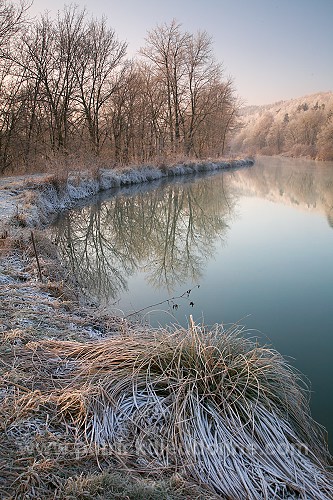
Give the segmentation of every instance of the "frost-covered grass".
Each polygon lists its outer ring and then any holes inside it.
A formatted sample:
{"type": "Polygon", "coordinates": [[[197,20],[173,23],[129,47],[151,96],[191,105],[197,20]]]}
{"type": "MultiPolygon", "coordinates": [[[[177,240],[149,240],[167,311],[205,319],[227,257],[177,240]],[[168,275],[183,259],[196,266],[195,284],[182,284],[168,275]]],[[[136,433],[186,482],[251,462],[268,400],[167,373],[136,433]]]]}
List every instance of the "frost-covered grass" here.
{"type": "MultiPolygon", "coordinates": [[[[78,454],[90,454],[152,473],[179,474],[207,487],[222,498],[243,499],[283,499],[330,500],[332,490],[332,476],[328,469],[329,455],[322,438],[320,428],[310,417],[306,391],[301,389],[299,374],[292,369],[276,351],[260,346],[248,339],[236,328],[226,331],[219,325],[209,330],[192,324],[186,329],[131,331],[95,342],[85,342],[48,340],[29,343],[21,354],[27,365],[33,363],[42,388],[36,396],[39,406],[51,402],[55,405],[55,418],[68,428],[78,454]],[[58,376],[52,385],[48,379],[58,376]]],[[[37,407],[36,402],[24,399],[19,404],[22,412],[28,406],[37,407]]]]}
{"type": "Polygon", "coordinates": [[[261,347],[243,337],[235,330],[225,332],[220,326],[208,332],[192,324],[188,330],[146,332],[129,337],[113,338],[94,345],[77,345],[69,343],[45,343],[53,354],[75,362],[72,387],[62,393],[59,402],[60,411],[74,422],[91,444],[98,447],[107,447],[111,453],[133,454],[148,467],[177,468],[203,483],[208,484],[220,494],[228,498],[246,498],[287,498],[291,495],[299,498],[328,499],[332,484],[324,469],[328,456],[317,426],[310,417],[306,398],[300,389],[298,376],[279,354],[270,349],[261,347]],[[80,408],[76,403],[80,396],[80,408]]]}
{"type": "Polygon", "coordinates": [[[47,222],[50,214],[70,207],[79,200],[90,197],[100,192],[117,187],[132,185],[157,180],[168,177],[191,175],[201,172],[207,172],[222,169],[237,168],[254,164],[252,159],[239,160],[194,162],[171,165],[129,167],[109,169],[100,168],[83,171],[64,172],[61,170],[55,173],[4,179],[0,181],[0,207],[3,217],[22,226],[36,226],[47,222]]]}
{"type": "Polygon", "coordinates": [[[170,475],[162,477],[158,474],[143,477],[127,469],[128,465],[117,463],[109,457],[107,461],[101,456],[97,457],[94,450],[87,450],[85,443],[79,440],[71,430],[70,421],[64,422],[57,413],[58,381],[69,375],[73,369],[70,362],[61,363],[59,359],[49,360],[42,366],[31,350],[26,347],[31,342],[37,344],[46,339],[73,341],[82,343],[112,335],[118,335],[128,329],[127,323],[118,318],[111,317],[79,303],[73,284],[68,278],[66,271],[57,260],[55,247],[45,238],[42,232],[35,231],[35,240],[39,253],[44,282],[39,283],[31,242],[29,238],[30,231],[9,227],[7,235],[0,246],[0,467],[0,499],[19,499],[107,499],[120,498],[162,500],[178,500],[182,498],[215,498],[215,495],[180,476],[170,475]],[[102,463],[103,471],[98,468],[102,463]]]}

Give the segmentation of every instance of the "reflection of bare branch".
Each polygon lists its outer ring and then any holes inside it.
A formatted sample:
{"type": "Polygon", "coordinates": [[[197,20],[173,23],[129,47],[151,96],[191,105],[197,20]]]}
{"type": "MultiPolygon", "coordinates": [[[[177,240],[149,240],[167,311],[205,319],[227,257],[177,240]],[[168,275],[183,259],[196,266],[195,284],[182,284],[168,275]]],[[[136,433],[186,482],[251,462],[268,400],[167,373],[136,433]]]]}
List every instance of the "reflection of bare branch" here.
{"type": "Polygon", "coordinates": [[[123,269],[128,267],[128,258],[124,259],[112,242],[103,231],[101,217],[101,207],[94,206],[78,211],[68,213],[58,226],[56,239],[62,253],[65,257],[72,271],[75,275],[82,289],[87,295],[98,298],[107,296],[116,297],[118,293],[126,288],[126,281],[123,275],[123,269]]]}
{"type": "Polygon", "coordinates": [[[226,221],[230,216],[230,199],[227,203],[225,186],[221,184],[223,176],[204,177],[196,182],[166,184],[146,193],[140,192],[132,196],[125,196],[121,192],[110,200],[70,212],[63,218],[55,229],[59,246],[68,263],[86,294],[96,298],[109,297],[116,298],[127,286],[127,279],[139,266],[145,269],[150,283],[156,287],[165,287],[170,290],[176,285],[186,281],[199,282],[204,264],[213,251],[217,236],[222,237],[228,227],[226,221]]]}

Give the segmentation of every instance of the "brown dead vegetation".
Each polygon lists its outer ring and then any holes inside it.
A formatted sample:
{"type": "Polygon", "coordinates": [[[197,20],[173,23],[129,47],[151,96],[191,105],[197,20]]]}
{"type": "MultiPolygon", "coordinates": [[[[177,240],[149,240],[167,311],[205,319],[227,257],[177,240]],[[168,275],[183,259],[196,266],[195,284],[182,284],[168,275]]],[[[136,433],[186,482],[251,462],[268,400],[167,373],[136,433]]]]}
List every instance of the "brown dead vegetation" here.
{"type": "MultiPolygon", "coordinates": [[[[62,392],[67,375],[72,371],[71,362],[61,361],[59,357],[44,357],[37,346],[43,340],[50,339],[83,343],[95,338],[102,338],[123,333],[130,328],[124,321],[111,317],[80,304],[76,294],[75,285],[57,259],[57,248],[39,231],[34,232],[43,274],[42,284],[38,279],[37,269],[29,231],[6,226],[2,233],[0,248],[0,415],[0,499],[96,499],[111,499],[115,498],[146,499],[215,498],[214,494],[176,474],[147,473],[118,462],[114,458],[99,456],[73,429],[74,419],[59,419],[59,406],[66,416],[66,392],[62,392]],[[36,349],[27,348],[32,342],[36,349]]],[[[82,393],[72,391],[70,407],[72,416],[74,404],[79,412],[82,404],[82,393]]]]}

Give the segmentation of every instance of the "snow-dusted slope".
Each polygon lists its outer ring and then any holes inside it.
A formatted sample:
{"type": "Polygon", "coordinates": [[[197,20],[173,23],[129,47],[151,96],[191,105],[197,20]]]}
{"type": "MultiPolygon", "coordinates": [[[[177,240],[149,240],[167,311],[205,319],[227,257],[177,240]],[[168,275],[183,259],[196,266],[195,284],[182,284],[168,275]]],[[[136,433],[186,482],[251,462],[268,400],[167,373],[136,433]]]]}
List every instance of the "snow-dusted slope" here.
{"type": "Polygon", "coordinates": [[[333,159],[333,145],[332,141],[333,127],[333,92],[326,92],[309,95],[287,101],[282,101],[269,105],[244,107],[241,111],[242,126],[233,138],[231,149],[238,154],[265,155],[280,155],[292,157],[304,157],[328,161],[333,159]]]}
{"type": "Polygon", "coordinates": [[[265,113],[271,113],[283,121],[286,114],[291,115],[306,105],[309,109],[317,107],[315,105],[333,108],[333,92],[320,92],[318,93],[312,94],[289,100],[276,102],[271,104],[252,106],[246,106],[241,109],[240,114],[242,120],[245,124],[256,121],[265,113]]]}

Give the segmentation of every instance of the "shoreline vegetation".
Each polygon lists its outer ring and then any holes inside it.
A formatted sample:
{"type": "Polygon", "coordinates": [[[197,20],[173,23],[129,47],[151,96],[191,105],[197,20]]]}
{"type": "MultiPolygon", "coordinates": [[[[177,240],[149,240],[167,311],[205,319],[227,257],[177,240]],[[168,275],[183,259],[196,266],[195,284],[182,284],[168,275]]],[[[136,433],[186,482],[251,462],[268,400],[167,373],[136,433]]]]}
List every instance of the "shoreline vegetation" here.
{"type": "Polygon", "coordinates": [[[47,159],[60,155],[67,157],[79,153],[84,157],[91,155],[100,159],[111,158],[118,164],[153,162],[163,156],[173,159],[180,156],[202,158],[223,156],[228,151],[230,137],[239,126],[238,112],[241,102],[235,91],[233,79],[225,75],[222,63],[215,59],[212,37],[206,31],[189,32],[175,20],[157,26],[148,31],[139,52],[131,58],[127,53],[127,43],[120,40],[105,16],[98,18],[73,3],[65,6],[54,16],[46,12],[38,16],[31,17],[29,2],[24,0],[15,3],[10,0],[0,0],[0,21],[2,25],[0,44],[0,174],[31,170],[37,171],[43,168],[47,159]]]}
{"type": "Polygon", "coordinates": [[[78,294],[75,280],[61,262],[56,247],[41,230],[53,213],[71,206],[80,200],[112,187],[156,180],[164,177],[251,166],[253,159],[151,167],[129,168],[118,171],[102,170],[60,176],[51,174],[22,177],[0,178],[0,208],[1,214],[0,241],[0,293],[1,297],[0,348],[0,497],[6,499],[112,499],[116,498],[145,499],[217,498],[250,499],[329,499],[333,488],[332,459],[325,443],[324,431],[310,416],[308,390],[301,375],[271,348],[259,345],[236,325],[228,331],[218,324],[210,329],[194,324],[190,316],[188,329],[175,328],[153,329],[103,314],[95,307],[88,306],[78,294]]]}
{"type": "MultiPolygon", "coordinates": [[[[102,191],[120,187],[154,181],[161,179],[214,171],[224,169],[247,167],[253,165],[254,160],[251,156],[244,159],[193,161],[184,161],[173,164],[163,162],[158,166],[148,165],[132,166],[113,168],[93,167],[81,168],[71,161],[70,167],[66,164],[60,169],[58,164],[55,173],[37,174],[0,178],[0,186],[2,190],[2,195],[0,201],[0,207],[3,213],[2,221],[10,221],[21,226],[34,226],[47,223],[50,214],[69,208],[79,201],[97,194],[102,191]]],[[[52,172],[52,164],[48,170],[52,172]]]]}

